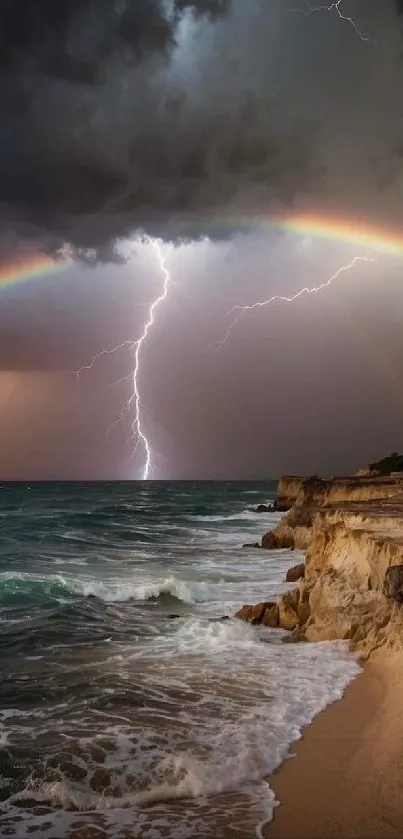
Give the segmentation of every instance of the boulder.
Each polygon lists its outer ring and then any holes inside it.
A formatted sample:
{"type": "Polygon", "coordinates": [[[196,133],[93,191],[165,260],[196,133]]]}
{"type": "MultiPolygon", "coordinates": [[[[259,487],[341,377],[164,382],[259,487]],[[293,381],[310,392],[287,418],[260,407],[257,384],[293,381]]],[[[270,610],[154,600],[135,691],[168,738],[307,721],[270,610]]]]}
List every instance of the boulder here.
{"type": "Polygon", "coordinates": [[[267,605],[265,611],[263,615],[262,624],[267,627],[273,628],[277,628],[279,624],[279,609],[277,603],[270,604],[272,605],[267,605]]]}
{"type": "Polygon", "coordinates": [[[278,613],[277,604],[270,601],[271,602],[263,602],[253,605],[244,605],[234,616],[239,619],[255,625],[264,623],[265,626],[278,626],[278,613]],[[266,618],[266,612],[268,613],[266,618]]]}
{"type": "Polygon", "coordinates": [[[209,621],[210,622],[224,622],[230,620],[230,617],[228,616],[223,616],[219,617],[210,618],[209,621]]]}
{"type": "Polygon", "coordinates": [[[281,596],[278,604],[279,610],[279,626],[284,629],[289,630],[293,630],[300,626],[300,621],[298,611],[298,607],[300,594],[299,589],[295,589],[281,596]]]}
{"type": "Polygon", "coordinates": [[[305,563],[300,563],[288,569],[286,576],[286,582],[296,582],[300,579],[305,577],[305,563]]]}
{"type": "Polygon", "coordinates": [[[261,543],[261,547],[264,549],[271,550],[277,548],[276,537],[275,532],[271,531],[263,535],[261,543]]]}
{"type": "Polygon", "coordinates": [[[248,622],[252,624],[260,624],[262,620],[267,604],[263,602],[254,605],[252,604],[247,604],[242,607],[235,615],[235,617],[241,620],[248,622]]]}
{"type": "Polygon", "coordinates": [[[260,549],[261,547],[259,543],[246,543],[241,547],[246,548],[258,548],[260,549]]]}
{"type": "Polygon", "coordinates": [[[275,511],[275,507],[273,505],[259,504],[254,508],[254,512],[260,513],[273,512],[275,511]]]}
{"type": "Polygon", "coordinates": [[[403,565],[394,565],[387,568],[384,579],[383,588],[383,592],[386,597],[394,599],[399,603],[403,603],[403,565]]]}
{"type": "Polygon", "coordinates": [[[270,531],[262,537],[261,547],[267,550],[280,549],[294,549],[294,538],[292,533],[277,533],[274,531],[270,531]]]}

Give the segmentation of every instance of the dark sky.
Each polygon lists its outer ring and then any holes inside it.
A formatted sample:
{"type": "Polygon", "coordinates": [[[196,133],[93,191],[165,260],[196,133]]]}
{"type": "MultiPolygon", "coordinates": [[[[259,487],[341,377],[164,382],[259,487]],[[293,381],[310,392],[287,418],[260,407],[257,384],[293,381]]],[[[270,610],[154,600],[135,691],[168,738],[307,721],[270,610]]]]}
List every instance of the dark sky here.
{"type": "Polygon", "coordinates": [[[19,0],[0,9],[0,259],[6,265],[27,251],[68,253],[76,259],[69,270],[0,291],[0,479],[81,478],[139,478],[145,452],[130,439],[133,408],[105,435],[132,393],[133,352],[128,345],[76,375],[100,351],[140,337],[152,300],[161,293],[163,278],[154,247],[140,236],[159,236],[172,284],[142,351],[139,379],[143,426],[154,451],[151,478],[265,478],[285,472],[342,473],[402,446],[403,380],[403,332],[402,255],[331,240],[242,225],[241,219],[301,212],[338,216],[397,231],[403,228],[403,36],[398,4],[390,0],[345,0],[336,8],[312,11],[300,0],[125,0],[89,2],[38,0],[28,8],[19,0]],[[221,349],[216,348],[232,320],[229,308],[321,284],[357,255],[375,257],[377,262],[357,264],[321,293],[246,313],[221,349]]]}

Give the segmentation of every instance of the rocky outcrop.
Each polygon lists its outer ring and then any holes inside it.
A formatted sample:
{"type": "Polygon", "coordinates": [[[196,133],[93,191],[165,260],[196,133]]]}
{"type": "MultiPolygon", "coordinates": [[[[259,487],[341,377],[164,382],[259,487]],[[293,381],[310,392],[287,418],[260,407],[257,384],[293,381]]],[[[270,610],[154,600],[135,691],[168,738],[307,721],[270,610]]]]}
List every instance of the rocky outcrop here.
{"type": "Polygon", "coordinates": [[[270,531],[262,537],[261,547],[266,550],[285,549],[294,549],[294,535],[292,531],[280,531],[280,529],[276,529],[275,531],[270,531]]]}
{"type": "Polygon", "coordinates": [[[243,606],[235,616],[238,620],[242,620],[252,624],[255,626],[259,625],[274,629],[280,625],[279,607],[278,603],[269,602],[265,603],[257,603],[256,606],[243,606]]]}
{"type": "Polygon", "coordinates": [[[300,626],[300,620],[298,612],[299,591],[295,590],[290,592],[278,601],[278,603],[270,602],[264,602],[254,605],[245,605],[236,613],[235,617],[253,625],[261,625],[267,628],[281,628],[286,630],[295,629],[300,626]]]}
{"type": "Polygon", "coordinates": [[[286,582],[296,582],[305,576],[305,563],[300,563],[288,569],[286,576],[286,582]]]}
{"type": "Polygon", "coordinates": [[[304,584],[306,595],[309,599],[310,616],[304,627],[308,640],[332,640],[338,638],[349,639],[353,648],[369,652],[381,645],[401,645],[403,637],[403,611],[400,605],[399,594],[401,582],[401,571],[392,570],[394,566],[400,566],[403,561],[403,503],[393,519],[393,526],[388,527],[380,504],[377,513],[373,508],[371,516],[365,509],[361,514],[342,511],[328,515],[324,513],[315,517],[311,541],[307,552],[304,584]]]}
{"type": "Polygon", "coordinates": [[[298,497],[305,479],[304,477],[292,476],[284,476],[278,480],[276,499],[274,503],[275,509],[281,512],[285,512],[289,510],[296,501],[298,497]]]}
{"type": "Polygon", "coordinates": [[[279,481],[278,498],[282,499],[288,490],[290,499],[299,486],[299,492],[297,498],[285,517],[280,521],[276,528],[262,537],[262,548],[269,549],[296,547],[304,550],[308,548],[312,532],[313,519],[319,510],[353,510],[354,505],[368,505],[381,502],[387,502],[400,494],[403,489],[403,481],[396,476],[377,478],[360,478],[356,477],[325,479],[314,477],[304,479],[284,478],[279,481]]]}
{"type": "Polygon", "coordinates": [[[262,623],[267,626],[273,625],[278,626],[278,607],[276,603],[271,601],[263,602],[253,605],[244,605],[234,616],[239,619],[254,625],[262,623]]]}
{"type": "Polygon", "coordinates": [[[383,592],[385,596],[394,599],[399,603],[403,603],[403,565],[394,565],[388,567],[385,574],[383,586],[383,592]]]}
{"type": "Polygon", "coordinates": [[[390,478],[372,479],[355,477],[326,480],[315,478],[304,481],[294,505],[275,530],[262,538],[262,546],[268,549],[293,546],[306,547],[305,564],[289,569],[287,581],[298,581],[298,587],[281,595],[275,611],[273,604],[261,604],[258,623],[262,623],[268,607],[273,610],[268,625],[281,627],[310,641],[348,639],[353,649],[360,650],[365,655],[380,646],[401,647],[403,642],[403,485],[399,479],[390,478]]]}
{"type": "Polygon", "coordinates": [[[270,606],[266,607],[265,611],[263,615],[262,622],[263,626],[271,628],[275,628],[279,626],[279,608],[277,603],[274,603],[270,606]]]}
{"type": "Polygon", "coordinates": [[[279,624],[283,629],[290,630],[294,630],[300,626],[300,621],[298,613],[298,607],[300,594],[299,589],[295,589],[289,592],[288,592],[281,597],[278,604],[279,612],[279,624]]]}

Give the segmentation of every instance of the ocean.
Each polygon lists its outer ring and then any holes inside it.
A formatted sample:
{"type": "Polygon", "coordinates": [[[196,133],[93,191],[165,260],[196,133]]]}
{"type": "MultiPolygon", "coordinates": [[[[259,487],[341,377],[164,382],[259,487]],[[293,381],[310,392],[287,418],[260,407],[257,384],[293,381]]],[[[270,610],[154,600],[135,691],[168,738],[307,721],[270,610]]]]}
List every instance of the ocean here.
{"type": "Polygon", "coordinates": [[[273,814],[274,796],[265,778],[290,754],[290,745],[319,711],[339,697],[360,668],[343,643],[282,644],[283,631],[253,627],[232,618],[236,610],[245,603],[274,598],[290,586],[284,582],[286,569],[300,560],[298,552],[269,552],[242,545],[255,542],[280,519],[279,513],[254,513],[256,504],[274,499],[276,483],[194,482],[93,483],[0,484],[0,836],[36,839],[134,839],[218,839],[255,837],[273,814]]]}

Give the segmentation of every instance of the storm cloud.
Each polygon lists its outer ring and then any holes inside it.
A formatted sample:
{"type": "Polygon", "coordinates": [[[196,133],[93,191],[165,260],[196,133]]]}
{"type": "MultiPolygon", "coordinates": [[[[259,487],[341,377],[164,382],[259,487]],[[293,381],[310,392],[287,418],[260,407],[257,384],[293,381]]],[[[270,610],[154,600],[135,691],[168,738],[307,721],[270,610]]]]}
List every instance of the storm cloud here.
{"type": "Polygon", "coordinates": [[[2,114],[0,133],[0,198],[3,230],[14,230],[53,251],[68,242],[81,254],[92,247],[101,259],[115,258],[114,241],[142,231],[167,238],[198,237],[204,234],[221,235],[220,218],[283,211],[294,202],[317,203],[337,199],[340,207],[346,199],[358,213],[368,202],[369,194],[379,196],[382,213],[392,216],[400,202],[400,188],[396,190],[400,160],[398,149],[403,137],[402,115],[395,85],[403,82],[398,14],[401,4],[388,0],[350,3],[361,31],[368,32],[368,41],[361,41],[351,25],[327,9],[306,16],[306,5],[291,9],[283,0],[171,0],[101,0],[97,3],[74,0],[41,0],[27,5],[21,1],[3,3],[0,10],[0,91],[2,114]],[[387,72],[379,79],[378,65],[387,56],[387,72]],[[367,86],[363,102],[363,79],[367,86]]]}

